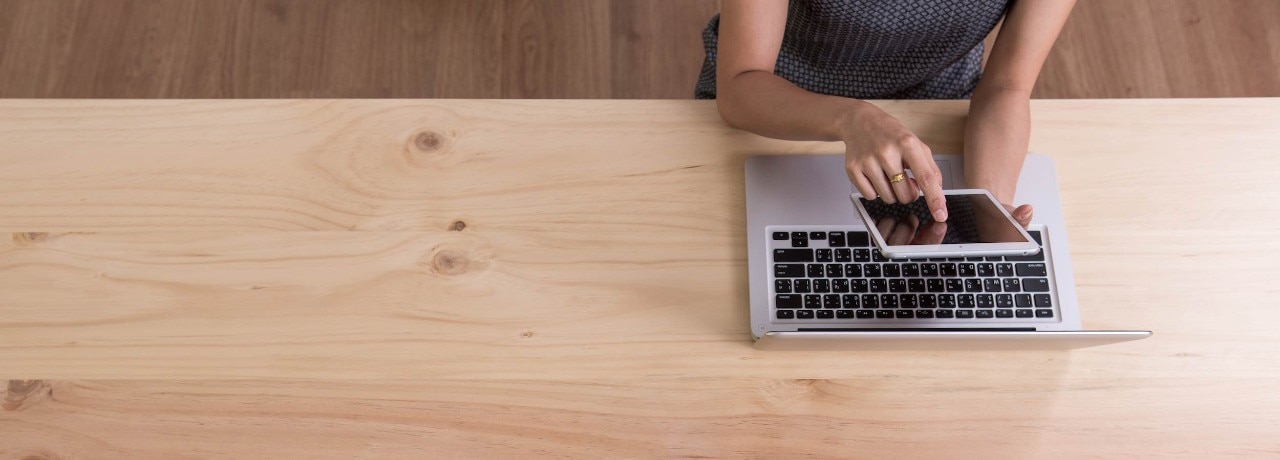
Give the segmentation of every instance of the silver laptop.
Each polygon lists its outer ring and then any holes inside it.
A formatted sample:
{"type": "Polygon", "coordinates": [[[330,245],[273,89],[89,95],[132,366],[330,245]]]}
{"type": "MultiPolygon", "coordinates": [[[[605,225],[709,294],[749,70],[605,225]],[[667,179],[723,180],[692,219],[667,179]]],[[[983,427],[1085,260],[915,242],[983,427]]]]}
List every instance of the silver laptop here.
{"type": "MultiPolygon", "coordinates": [[[[1035,212],[1029,232],[1043,247],[1036,256],[888,260],[872,243],[849,198],[853,188],[845,175],[843,155],[783,155],[750,157],[745,165],[751,332],[757,348],[775,350],[961,349],[1069,349],[1147,338],[1151,331],[1082,331],[1055,170],[1049,157],[1029,154],[1019,180],[1017,202],[1033,204],[1035,212]],[[796,251],[783,251],[790,259],[774,261],[775,249],[809,249],[813,260],[795,261],[796,251]],[[1046,279],[1049,289],[1026,292],[1020,286],[1043,286],[1046,279]]],[[[961,156],[939,155],[935,156],[947,189],[965,188],[961,156]]]]}

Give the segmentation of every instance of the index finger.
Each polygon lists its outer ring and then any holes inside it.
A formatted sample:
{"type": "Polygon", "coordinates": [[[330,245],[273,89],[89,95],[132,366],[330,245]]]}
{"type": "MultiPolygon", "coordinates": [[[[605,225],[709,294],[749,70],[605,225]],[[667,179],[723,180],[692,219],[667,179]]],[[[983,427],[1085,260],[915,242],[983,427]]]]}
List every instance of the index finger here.
{"type": "Polygon", "coordinates": [[[945,198],[942,187],[942,178],[936,163],[926,148],[917,148],[910,151],[906,156],[907,163],[923,193],[931,213],[936,221],[945,221],[948,217],[945,198]]]}

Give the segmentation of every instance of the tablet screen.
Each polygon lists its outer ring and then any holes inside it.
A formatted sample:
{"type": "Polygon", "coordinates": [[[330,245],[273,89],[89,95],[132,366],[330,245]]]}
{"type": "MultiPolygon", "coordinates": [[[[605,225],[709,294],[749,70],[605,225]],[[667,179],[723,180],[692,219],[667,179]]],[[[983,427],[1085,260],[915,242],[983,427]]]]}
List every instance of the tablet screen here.
{"type": "Polygon", "coordinates": [[[988,243],[1018,243],[1028,241],[1018,230],[1015,223],[1005,216],[994,201],[984,194],[963,194],[959,195],[945,195],[949,219],[945,222],[936,222],[929,211],[926,201],[922,198],[908,204],[887,204],[879,199],[873,200],[859,199],[872,221],[868,225],[876,228],[889,246],[988,243]]]}

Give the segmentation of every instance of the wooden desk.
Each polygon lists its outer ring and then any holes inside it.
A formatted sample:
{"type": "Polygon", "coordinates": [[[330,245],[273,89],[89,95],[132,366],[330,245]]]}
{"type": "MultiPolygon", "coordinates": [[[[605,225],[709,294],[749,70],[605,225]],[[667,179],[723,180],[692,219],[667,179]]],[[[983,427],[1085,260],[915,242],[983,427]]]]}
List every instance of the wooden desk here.
{"type": "MultiPolygon", "coordinates": [[[[1151,328],[1152,340],[1071,352],[983,352],[784,353],[755,351],[748,338],[742,164],[754,152],[842,152],[840,144],[772,141],[726,128],[708,101],[0,101],[0,277],[0,374],[10,379],[0,412],[0,455],[175,457],[291,455],[331,457],[544,455],[617,456],[900,456],[1064,457],[1142,454],[1197,457],[1280,456],[1280,334],[1276,325],[1280,160],[1280,99],[1034,101],[1033,150],[1053,155],[1058,165],[1085,326],[1092,328],[1151,328]]],[[[882,102],[939,152],[958,151],[966,105],[963,101],[882,102]]]]}

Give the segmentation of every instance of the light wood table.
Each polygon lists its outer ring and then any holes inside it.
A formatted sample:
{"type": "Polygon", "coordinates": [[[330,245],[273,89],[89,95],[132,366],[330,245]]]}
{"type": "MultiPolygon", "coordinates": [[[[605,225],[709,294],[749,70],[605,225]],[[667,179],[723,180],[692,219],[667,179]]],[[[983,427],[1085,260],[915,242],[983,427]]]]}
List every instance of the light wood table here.
{"type": "MultiPolygon", "coordinates": [[[[721,122],[712,103],[692,101],[159,101],[5,100],[0,103],[0,374],[9,379],[0,412],[0,457],[369,457],[608,456],[1059,457],[1141,455],[1274,457],[1280,454],[1280,238],[1280,152],[1280,99],[1033,101],[1032,150],[1052,155],[1058,166],[1085,327],[1098,329],[1149,328],[1157,335],[1145,341],[1067,352],[760,352],[748,336],[742,164],[756,153],[840,153],[841,144],[773,141],[730,129],[721,122]]],[[[939,152],[959,152],[966,101],[906,101],[881,103],[939,152]]]]}

